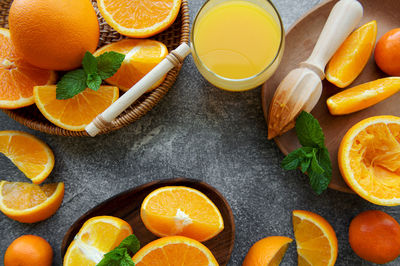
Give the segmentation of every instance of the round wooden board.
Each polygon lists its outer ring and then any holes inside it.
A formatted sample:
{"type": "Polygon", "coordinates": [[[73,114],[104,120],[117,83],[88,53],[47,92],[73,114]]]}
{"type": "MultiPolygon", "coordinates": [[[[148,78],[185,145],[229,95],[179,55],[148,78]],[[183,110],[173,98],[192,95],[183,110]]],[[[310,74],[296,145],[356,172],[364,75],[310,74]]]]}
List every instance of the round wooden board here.
{"type": "MultiPolygon", "coordinates": [[[[275,91],[281,81],[290,71],[298,66],[300,62],[305,61],[311,53],[333,6],[339,0],[331,0],[323,3],[314,8],[293,25],[286,35],[286,44],[283,59],[275,74],[264,85],[262,89],[262,104],[265,117],[267,121],[268,108],[275,91]]],[[[312,112],[312,113],[319,121],[326,137],[325,141],[331,156],[333,167],[333,173],[332,180],[329,186],[330,188],[346,192],[351,192],[342,178],[338,167],[337,158],[338,147],[344,135],[353,125],[361,120],[372,116],[381,115],[391,115],[400,116],[400,94],[397,94],[386,100],[376,105],[365,110],[348,115],[342,116],[331,116],[326,105],[326,99],[341,90],[324,79],[322,96],[319,102],[312,112]]],[[[377,41],[385,33],[391,29],[400,27],[399,15],[400,7],[400,0],[358,0],[364,6],[364,15],[360,25],[362,25],[373,20],[377,20],[378,30],[377,41]]],[[[349,87],[353,86],[387,76],[386,74],[379,70],[374,61],[373,55],[361,74],[349,87]]],[[[300,146],[293,129],[287,133],[274,139],[278,146],[285,155],[300,146]]]]}
{"type": "Polygon", "coordinates": [[[233,213],[228,203],[221,193],[211,186],[204,182],[195,179],[179,178],[170,179],[155,181],[130,189],[115,196],[99,204],[84,214],[72,225],[64,236],[61,248],[62,257],[64,257],[68,247],[82,226],[84,222],[93,217],[97,216],[106,215],[118,217],[129,223],[132,227],[134,233],[140,241],[142,247],[152,241],[158,238],[149,231],[144,225],[140,216],[140,211],[142,202],[147,195],[156,189],[166,186],[184,186],[193,188],[198,190],[205,194],[218,208],[224,220],[224,230],[215,237],[203,243],[203,244],[209,248],[220,265],[226,265],[229,261],[234,246],[235,232],[235,226],[233,213]]]}

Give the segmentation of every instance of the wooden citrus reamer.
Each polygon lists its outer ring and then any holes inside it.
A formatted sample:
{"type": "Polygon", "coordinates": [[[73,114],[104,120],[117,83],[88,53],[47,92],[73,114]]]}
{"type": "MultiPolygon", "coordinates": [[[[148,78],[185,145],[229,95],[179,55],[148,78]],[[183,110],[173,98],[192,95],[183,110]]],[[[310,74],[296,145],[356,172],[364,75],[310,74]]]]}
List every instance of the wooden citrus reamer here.
{"type": "Polygon", "coordinates": [[[268,138],[270,139],[282,134],[294,127],[295,123],[295,119],[302,110],[310,112],[317,103],[321,95],[322,89],[322,81],[325,77],[325,66],[336,51],[352,31],[359,23],[363,15],[363,7],[357,0],[341,0],[335,4],[322,31],[311,55],[306,61],[301,63],[299,68],[292,70],[282,81],[278,87],[271,102],[269,109],[268,124],[268,138]]]}
{"type": "Polygon", "coordinates": [[[85,129],[88,134],[93,137],[97,135],[101,130],[110,126],[112,121],[125,110],[149,89],[152,85],[158,81],[167,73],[172,69],[181,65],[186,56],[190,53],[190,48],[187,43],[183,43],[174,50],[162,61],[123,95],[115,102],[110,106],[101,114],[96,117],[85,129]]]}

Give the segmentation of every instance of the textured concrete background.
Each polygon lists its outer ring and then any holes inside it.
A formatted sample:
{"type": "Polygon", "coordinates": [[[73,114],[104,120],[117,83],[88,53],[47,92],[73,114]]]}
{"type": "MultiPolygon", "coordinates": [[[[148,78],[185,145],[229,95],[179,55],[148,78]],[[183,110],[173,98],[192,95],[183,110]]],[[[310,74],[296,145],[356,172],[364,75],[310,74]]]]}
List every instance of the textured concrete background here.
{"type": "MultiPolygon", "coordinates": [[[[69,227],[77,218],[100,202],[127,189],[153,180],[177,177],[187,177],[204,180],[221,191],[232,207],[236,221],[236,241],[230,265],[240,265],[251,245],[261,238],[272,235],[283,235],[292,237],[291,212],[295,209],[309,210],[320,214],[330,222],[336,231],[339,242],[339,253],[337,265],[372,265],[363,261],[353,253],[348,243],[348,226],[354,216],[364,210],[380,208],[400,220],[400,213],[398,207],[386,208],[372,205],[357,196],[329,190],[320,196],[313,194],[305,178],[299,171],[283,172],[279,165],[283,157],[273,141],[267,141],[267,131],[260,102],[260,89],[239,93],[231,93],[220,90],[207,83],[197,71],[191,58],[188,58],[176,84],[158,106],[139,121],[117,132],[95,138],[72,138],[51,136],[29,130],[0,113],[0,130],[22,130],[38,136],[51,146],[55,153],[56,165],[47,182],[63,181],[66,185],[66,192],[63,204],[57,213],[46,221],[31,225],[18,223],[0,214],[0,265],[7,246],[16,238],[24,234],[35,234],[43,237],[50,242],[55,252],[54,265],[61,265],[60,246],[63,236],[69,227]]],[[[320,0],[274,0],[287,28],[320,0]]],[[[15,181],[28,181],[5,157],[0,157],[0,179],[15,181]]],[[[281,265],[296,265],[296,245],[292,243],[281,265]]],[[[191,0],[190,4],[192,20],[203,1],[191,0]]],[[[396,259],[391,265],[400,265],[400,259],[396,259]]]]}

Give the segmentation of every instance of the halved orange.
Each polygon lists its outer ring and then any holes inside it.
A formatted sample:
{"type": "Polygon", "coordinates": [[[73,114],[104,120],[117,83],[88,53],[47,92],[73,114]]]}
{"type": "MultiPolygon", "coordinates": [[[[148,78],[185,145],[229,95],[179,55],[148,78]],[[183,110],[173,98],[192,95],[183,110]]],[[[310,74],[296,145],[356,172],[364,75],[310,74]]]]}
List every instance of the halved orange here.
{"type": "Polygon", "coordinates": [[[214,266],[219,265],[215,258],[209,249],[201,243],[193,239],[181,236],[171,236],[169,237],[164,237],[151,242],[138,251],[132,258],[132,259],[136,266],[155,265],[174,265],[197,266],[214,266]]]}
{"type": "Polygon", "coordinates": [[[224,226],[223,219],[218,209],[215,205],[206,195],[195,189],[181,186],[167,186],[158,189],[150,193],[144,200],[141,207],[141,217],[144,224],[148,230],[158,236],[166,236],[177,235],[189,237],[199,241],[205,241],[215,236],[223,230],[224,226]]]}
{"type": "Polygon", "coordinates": [[[34,97],[36,105],[42,114],[52,123],[64,129],[75,131],[83,131],[90,122],[119,98],[119,91],[117,87],[107,86],[101,86],[98,91],[87,89],[79,94],[70,99],[64,100],[56,100],[56,85],[50,85],[48,86],[36,86],[34,89],[34,97]]]}
{"type": "Polygon", "coordinates": [[[59,208],[62,202],[64,195],[64,183],[47,184],[40,186],[39,185],[21,182],[14,182],[0,181],[0,209],[4,214],[10,218],[23,223],[35,223],[46,219],[53,215],[59,208]]]}
{"type": "Polygon", "coordinates": [[[377,33],[377,24],[375,20],[364,25],[356,30],[347,38],[336,52],[328,64],[326,71],[326,79],[340,88],[344,88],[351,84],[358,76],[362,71],[370,58],[375,45],[377,33]]]}
{"type": "Polygon", "coordinates": [[[37,85],[43,85],[55,83],[56,76],[54,71],[43,70],[33,66],[26,62],[16,54],[14,47],[10,39],[10,34],[8,29],[0,28],[0,108],[9,109],[19,108],[31,105],[34,103],[33,94],[33,87],[37,85]]]}
{"type": "Polygon", "coordinates": [[[52,151],[47,144],[37,138],[36,137],[26,133],[18,131],[0,131],[0,152],[10,159],[26,176],[27,178],[31,179],[34,184],[40,184],[46,179],[51,172],[54,166],[54,156],[52,151]]]}
{"type": "MultiPolygon", "coordinates": [[[[114,51],[125,55],[125,58],[119,70],[110,78],[105,81],[110,84],[119,87],[122,91],[127,91],[149,72],[168,55],[168,49],[163,43],[153,40],[131,39],[125,39],[118,42],[112,43],[101,48],[94,53],[96,57],[106,52],[114,51]]],[[[154,84],[149,90],[157,88],[165,79],[166,75],[154,84]]]]}
{"type": "Polygon", "coordinates": [[[298,210],[293,210],[293,223],[294,233],[297,245],[298,261],[298,266],[331,266],[335,264],[338,252],[338,243],[336,235],[332,227],[324,218],[317,214],[308,211],[298,210]]]}
{"type": "Polygon", "coordinates": [[[161,0],[157,1],[149,0],[97,0],[99,9],[106,22],[118,32],[124,35],[135,38],[147,38],[167,29],[175,20],[179,12],[181,4],[181,0],[161,0]]]}
{"type": "Polygon", "coordinates": [[[365,109],[378,103],[382,101],[400,91],[400,77],[388,77],[365,83],[343,91],[336,94],[327,99],[327,105],[329,110],[332,115],[341,115],[348,114],[365,109]]]}
{"type": "Polygon", "coordinates": [[[365,199],[375,204],[389,206],[400,205],[400,117],[390,116],[375,116],[363,120],[353,126],[346,134],[342,140],[339,148],[338,159],[339,167],[342,175],[347,184],[359,195],[365,199]]]}
{"type": "Polygon", "coordinates": [[[68,248],[64,258],[64,266],[79,266],[83,265],[88,266],[94,266],[102,260],[104,254],[112,250],[116,247],[127,237],[132,234],[132,229],[130,225],[120,218],[109,216],[98,216],[87,220],[81,228],[68,248]]]}
{"type": "Polygon", "coordinates": [[[258,241],[251,247],[244,260],[242,266],[278,266],[286,252],[289,245],[293,240],[290,238],[282,236],[271,236],[262,239],[258,241]]]}

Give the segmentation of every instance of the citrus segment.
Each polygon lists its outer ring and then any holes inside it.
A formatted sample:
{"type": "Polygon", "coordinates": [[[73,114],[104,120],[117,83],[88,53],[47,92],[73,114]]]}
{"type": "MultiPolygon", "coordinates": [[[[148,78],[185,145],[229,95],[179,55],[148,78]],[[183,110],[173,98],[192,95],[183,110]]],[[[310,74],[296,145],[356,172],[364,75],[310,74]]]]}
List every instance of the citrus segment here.
{"type": "Polygon", "coordinates": [[[56,77],[55,72],[37,68],[29,64],[16,54],[15,49],[10,39],[10,35],[9,30],[0,28],[0,108],[13,109],[28,106],[34,103],[33,94],[33,87],[37,85],[44,85],[53,83],[56,77]]]}
{"type": "Polygon", "coordinates": [[[158,236],[164,236],[179,235],[189,237],[201,241],[205,241],[215,236],[223,230],[224,226],[223,219],[218,209],[215,205],[209,198],[199,191],[188,187],[172,186],[168,187],[163,187],[154,191],[147,196],[143,202],[141,208],[141,217],[145,226],[153,233],[158,236]]]}
{"type": "MultiPolygon", "coordinates": [[[[121,90],[126,91],[132,87],[168,55],[168,49],[163,43],[152,40],[130,39],[126,39],[121,41],[107,45],[101,48],[94,53],[94,56],[98,56],[106,52],[114,51],[125,55],[125,58],[119,70],[110,78],[106,80],[109,84],[119,87],[121,90]]],[[[157,88],[165,79],[166,75],[153,85],[150,90],[157,88]]]]}
{"type": "Polygon", "coordinates": [[[107,86],[101,86],[97,92],[90,89],[87,89],[79,94],[68,100],[56,100],[56,85],[53,86],[38,86],[34,88],[34,96],[36,105],[42,114],[52,123],[62,128],[73,131],[83,131],[90,122],[118,99],[119,91],[117,87],[107,86]]]}
{"type": "Polygon", "coordinates": [[[298,266],[317,266],[334,265],[337,257],[338,249],[337,237],[331,225],[322,217],[314,213],[301,210],[295,210],[293,213],[293,225],[295,237],[297,245],[298,259],[298,266]]]}
{"type": "Polygon", "coordinates": [[[101,261],[105,253],[109,252],[120,244],[122,240],[132,234],[132,229],[130,225],[120,218],[109,216],[98,216],[87,220],[81,228],[68,248],[64,258],[64,266],[76,266],[80,265],[93,266],[101,261]]]}
{"type": "Polygon", "coordinates": [[[55,213],[59,208],[62,202],[64,195],[64,183],[46,184],[42,186],[20,182],[14,182],[0,181],[0,210],[8,217],[17,221],[25,223],[33,223],[47,219],[55,213]]]}
{"type": "Polygon", "coordinates": [[[339,148],[338,159],[339,167],[342,175],[347,184],[358,194],[365,199],[373,203],[380,205],[392,206],[400,204],[400,118],[393,116],[375,116],[361,121],[352,127],[346,134],[343,139],[339,148]]]}
{"type": "Polygon", "coordinates": [[[279,236],[271,236],[260,240],[253,245],[250,249],[243,262],[243,266],[279,266],[280,263],[283,257],[284,256],[289,245],[293,240],[287,237],[279,236]]]}
{"type": "Polygon", "coordinates": [[[152,36],[168,28],[175,20],[179,12],[181,4],[181,0],[159,0],[155,1],[151,0],[98,0],[98,6],[101,13],[107,23],[120,33],[127,36],[137,38],[144,38],[152,36]]]}
{"type": "Polygon", "coordinates": [[[326,71],[326,79],[338,87],[343,88],[351,84],[358,76],[362,72],[370,57],[374,48],[377,34],[377,24],[375,20],[364,25],[356,30],[347,38],[336,52],[328,64],[326,71]]]}
{"type": "Polygon", "coordinates": [[[52,150],[44,142],[29,134],[17,131],[0,131],[0,152],[6,156],[25,174],[27,178],[31,179],[33,183],[38,184],[42,183],[48,176],[51,172],[54,166],[54,156],[52,150]]]}
{"type": "Polygon", "coordinates": [[[218,265],[218,263],[209,249],[205,246],[196,240],[181,236],[170,236],[161,238],[149,243],[137,252],[132,259],[136,266],[153,265],[170,265],[201,266],[209,266],[218,265]]]}
{"type": "Polygon", "coordinates": [[[365,109],[378,103],[397,93],[400,89],[400,77],[389,77],[387,78],[379,79],[371,82],[365,83],[343,91],[336,94],[327,99],[327,105],[329,110],[332,115],[342,115],[351,113],[365,109]]]}

